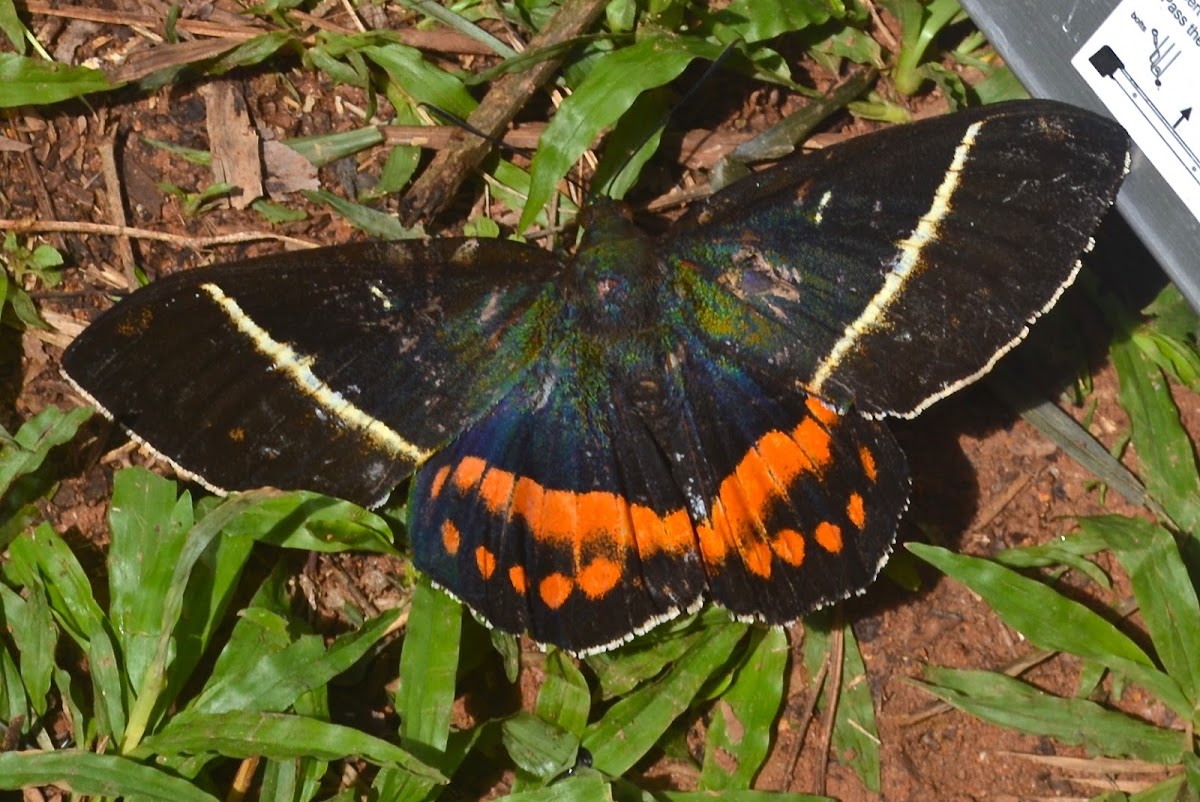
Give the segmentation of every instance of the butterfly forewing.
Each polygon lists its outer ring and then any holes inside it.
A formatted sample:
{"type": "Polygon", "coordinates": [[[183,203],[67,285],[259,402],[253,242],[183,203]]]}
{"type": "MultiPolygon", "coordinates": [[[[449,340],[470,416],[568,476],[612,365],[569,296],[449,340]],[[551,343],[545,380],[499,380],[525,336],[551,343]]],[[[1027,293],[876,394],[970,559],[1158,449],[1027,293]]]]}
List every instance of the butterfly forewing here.
{"type": "Polygon", "coordinates": [[[1079,253],[1090,246],[1090,234],[1114,198],[1127,164],[1128,140],[1121,128],[1105,118],[1057,103],[1023,102],[971,110],[861,137],[795,159],[736,184],[691,211],[661,252],[675,265],[698,310],[729,309],[729,313],[697,317],[710,342],[752,369],[797,382],[822,396],[872,415],[911,415],[979,375],[1024,335],[1028,324],[1051,304],[1076,272],[1079,253]]]}
{"type": "Polygon", "coordinates": [[[547,252],[496,241],[481,250],[474,239],[349,245],[282,255],[172,275],[141,290],[99,318],[68,349],[62,362],[69,377],[118,423],[182,469],[215,489],[232,490],[268,485],[316,490],[367,504],[378,504],[411,470],[501,398],[540,349],[553,287],[546,282],[562,265],[547,252]]]}

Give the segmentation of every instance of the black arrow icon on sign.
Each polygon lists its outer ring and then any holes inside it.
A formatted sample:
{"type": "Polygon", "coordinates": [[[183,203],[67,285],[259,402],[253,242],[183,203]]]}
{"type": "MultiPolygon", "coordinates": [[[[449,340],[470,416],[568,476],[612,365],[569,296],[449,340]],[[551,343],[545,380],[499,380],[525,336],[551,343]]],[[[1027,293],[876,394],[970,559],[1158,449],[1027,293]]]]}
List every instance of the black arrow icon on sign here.
{"type": "Polygon", "coordinates": [[[1179,119],[1172,125],[1173,129],[1177,129],[1180,124],[1186,120],[1190,119],[1192,111],[1192,107],[1190,107],[1181,111],[1179,119]]]}

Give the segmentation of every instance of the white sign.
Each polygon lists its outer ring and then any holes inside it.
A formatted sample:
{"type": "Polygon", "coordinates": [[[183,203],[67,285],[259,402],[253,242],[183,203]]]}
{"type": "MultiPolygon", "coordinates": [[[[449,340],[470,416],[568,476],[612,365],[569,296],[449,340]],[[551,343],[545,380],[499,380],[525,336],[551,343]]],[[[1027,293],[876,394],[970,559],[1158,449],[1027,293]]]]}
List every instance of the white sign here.
{"type": "Polygon", "coordinates": [[[1073,65],[1196,218],[1200,220],[1200,0],[1123,0],[1072,60],[1073,65]]]}

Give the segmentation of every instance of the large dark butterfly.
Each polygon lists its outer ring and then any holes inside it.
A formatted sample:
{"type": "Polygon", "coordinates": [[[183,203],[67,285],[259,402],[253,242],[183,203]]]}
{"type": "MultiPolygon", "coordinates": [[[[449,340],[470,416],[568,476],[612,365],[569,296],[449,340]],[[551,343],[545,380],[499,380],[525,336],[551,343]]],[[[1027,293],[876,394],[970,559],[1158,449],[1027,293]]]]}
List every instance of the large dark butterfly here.
{"type": "Polygon", "coordinates": [[[711,599],[741,618],[780,624],[866,588],[886,560],[909,493],[905,458],[880,417],[909,417],[986,372],[1068,285],[1127,168],[1128,140],[1116,123],[1051,101],[987,107],[876,133],[792,159],[735,184],[692,208],[664,237],[648,238],[616,204],[593,207],[573,258],[498,239],[447,239],[347,245],[181,272],[138,291],[93,322],[64,355],[65,372],[96,406],[190,477],[219,492],[269,485],[320,491],[375,506],[410,475],[409,532],[416,565],[493,626],[580,652],[603,649],[711,599]]]}

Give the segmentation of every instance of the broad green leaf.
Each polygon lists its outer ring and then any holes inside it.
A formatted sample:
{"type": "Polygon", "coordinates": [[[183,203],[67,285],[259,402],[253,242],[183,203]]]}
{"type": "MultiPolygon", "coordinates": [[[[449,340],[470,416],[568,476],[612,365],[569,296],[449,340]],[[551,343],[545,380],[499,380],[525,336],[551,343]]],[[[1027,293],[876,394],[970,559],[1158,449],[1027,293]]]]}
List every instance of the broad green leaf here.
{"type": "Polygon", "coordinates": [[[713,13],[713,20],[732,33],[733,37],[721,36],[724,43],[738,37],[751,44],[771,39],[786,33],[796,32],[811,26],[825,23],[835,15],[839,16],[845,12],[839,0],[735,0],[726,7],[713,13]]]}
{"type": "Polygon", "coordinates": [[[1181,686],[1196,707],[1200,709],[1200,605],[1194,585],[1171,534],[1164,529],[1144,520],[1118,516],[1099,516],[1080,519],[1079,523],[1083,531],[1104,540],[1129,575],[1135,597],[1159,659],[1167,671],[1181,686]]]}
{"type": "Polygon", "coordinates": [[[748,788],[768,755],[776,718],[782,703],[790,650],[784,632],[779,626],[751,631],[753,647],[736,670],[733,683],[716,702],[707,732],[704,758],[699,783],[699,788],[716,790],[748,788]]]}
{"type": "Polygon", "coordinates": [[[929,682],[913,682],[946,702],[986,721],[1033,734],[1053,737],[1066,743],[1079,744],[1107,756],[1127,757],[1161,763],[1176,763],[1189,748],[1186,734],[1181,731],[1160,729],[1124,714],[1108,710],[1093,702],[1083,699],[1057,697],[1040,691],[1018,680],[996,673],[981,671],[961,671],[928,666],[926,672],[929,682]]]}
{"type": "Polygon", "coordinates": [[[434,588],[428,577],[422,575],[414,592],[400,664],[400,688],[396,701],[397,712],[401,719],[401,734],[405,740],[441,752],[446,749],[449,735],[451,710],[454,697],[461,628],[462,605],[441,590],[434,588]]]}
{"type": "Polygon", "coordinates": [[[673,664],[661,678],[616,702],[600,720],[589,726],[584,736],[583,744],[592,754],[595,768],[610,775],[619,776],[627,771],[648,752],[672,723],[686,711],[702,688],[726,672],[730,656],[746,633],[747,625],[729,622],[709,628],[703,640],[673,664]]]}
{"type": "Polygon", "coordinates": [[[31,714],[20,671],[6,644],[0,640],[0,720],[13,722],[20,718],[24,723],[21,729],[22,733],[27,733],[29,729],[31,714]]]}
{"type": "Polygon", "coordinates": [[[444,780],[439,773],[400,747],[352,728],[295,715],[241,711],[231,711],[226,713],[198,715],[191,719],[188,727],[178,727],[146,738],[134,754],[140,756],[214,753],[237,758],[243,758],[260,755],[280,760],[291,760],[308,757],[334,761],[348,756],[360,757],[376,764],[402,768],[420,777],[440,782],[444,780]]]}
{"type": "Polygon", "coordinates": [[[571,733],[582,735],[586,726],[590,706],[590,692],[586,680],[571,658],[563,651],[555,649],[547,655],[545,669],[546,676],[539,690],[535,711],[537,715],[571,733]]]}
{"type": "Polygon", "coordinates": [[[1191,441],[1179,418],[1178,412],[1161,371],[1129,339],[1113,342],[1110,351],[1119,379],[1121,405],[1130,417],[1132,441],[1142,467],[1142,479],[1150,493],[1160,502],[1175,523],[1188,532],[1200,532],[1200,478],[1191,441]]]}
{"type": "Polygon", "coordinates": [[[110,637],[108,631],[97,624],[97,628],[88,634],[88,666],[91,683],[97,736],[120,739],[124,732],[127,722],[127,711],[130,698],[127,666],[121,661],[114,644],[115,636],[110,637]]]}
{"type": "Polygon", "coordinates": [[[427,104],[447,111],[464,119],[475,109],[476,102],[459,79],[447,72],[434,66],[416,49],[400,44],[364,46],[359,52],[386,72],[391,80],[387,93],[397,108],[412,105],[427,104]]]}
{"type": "Polygon", "coordinates": [[[67,99],[114,88],[102,71],[85,67],[79,67],[8,53],[0,53],[0,109],[26,105],[45,106],[67,99]]]}
{"type": "Polygon", "coordinates": [[[69,788],[74,794],[115,798],[119,797],[166,802],[218,802],[217,798],[202,791],[192,782],[124,757],[97,754],[80,749],[65,749],[52,752],[0,752],[0,789],[18,791],[24,788],[57,785],[69,788]]]}
{"type": "Polygon", "coordinates": [[[720,48],[705,42],[666,35],[659,35],[643,39],[600,60],[573,94],[564,101],[542,134],[539,147],[531,165],[531,183],[528,201],[524,208],[518,227],[521,232],[527,228],[550,199],[558,182],[585,151],[591,147],[602,130],[616,123],[643,91],[666,84],[675,78],[696,58],[715,59],[720,48]]]}
{"type": "Polygon", "coordinates": [[[579,744],[579,737],[535,715],[521,711],[501,723],[501,740],[509,755],[520,770],[547,782],[575,765],[579,744]]]}
{"type": "Polygon", "coordinates": [[[293,491],[270,498],[248,509],[224,529],[226,537],[245,537],[277,546],[322,552],[338,552],[352,550],[396,554],[391,544],[391,530],[383,519],[355,504],[313,492],[293,491]]]}
{"type": "Polygon", "coordinates": [[[1191,719],[1191,705],[1174,679],[1154,668],[1150,659],[1138,646],[1111,623],[1083,605],[1061,595],[1045,585],[990,561],[952,553],[946,550],[922,544],[910,543],[907,548],[919,557],[973,590],[997,613],[1006,624],[1020,632],[1034,645],[1044,649],[1064,651],[1098,662],[1142,685],[1182,717],[1191,719]]]}
{"type": "Polygon", "coordinates": [[[607,700],[626,695],[640,685],[660,675],[667,666],[680,658],[705,638],[709,630],[723,625],[729,621],[729,615],[717,607],[709,607],[698,616],[689,616],[663,624],[620,649],[588,656],[585,661],[601,682],[601,698],[607,700]]]}
{"type": "Polygon", "coordinates": [[[41,466],[52,449],[68,442],[74,437],[80,426],[92,416],[92,412],[85,408],[77,408],[64,412],[56,407],[48,407],[21,425],[11,440],[6,440],[0,450],[0,495],[7,493],[13,482],[20,477],[34,472],[41,466]]]}

